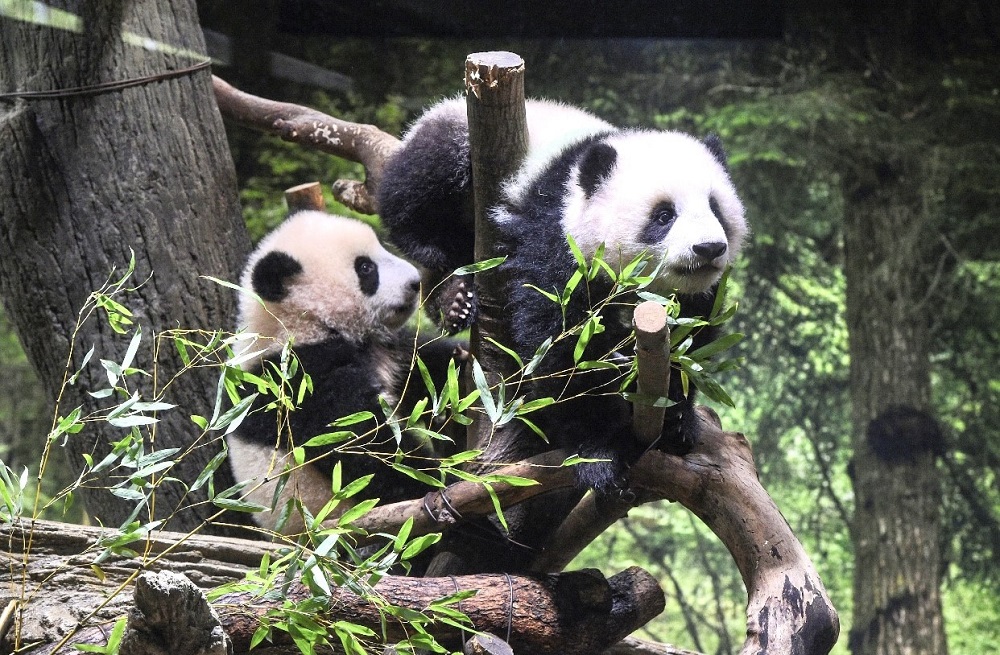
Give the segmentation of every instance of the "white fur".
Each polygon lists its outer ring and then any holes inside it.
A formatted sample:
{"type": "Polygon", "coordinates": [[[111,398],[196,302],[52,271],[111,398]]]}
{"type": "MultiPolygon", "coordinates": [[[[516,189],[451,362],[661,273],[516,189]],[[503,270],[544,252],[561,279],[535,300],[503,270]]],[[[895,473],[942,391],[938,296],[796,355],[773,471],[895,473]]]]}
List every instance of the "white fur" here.
{"type": "Polygon", "coordinates": [[[249,259],[240,284],[250,290],[253,266],[270,251],[283,251],[299,262],[304,270],[291,281],[288,295],[279,302],[264,301],[263,305],[254,298],[244,294],[239,301],[239,326],[271,340],[252,347],[266,349],[265,354],[279,351],[291,337],[299,345],[319,342],[326,338],[331,328],[349,338],[362,339],[380,331],[393,331],[402,326],[415,310],[418,298],[415,283],[419,282],[419,273],[412,264],[388,252],[380,243],[371,227],[357,220],[316,211],[297,212],[262,240],[249,259]],[[364,255],[375,261],[379,272],[379,286],[375,295],[367,296],[361,292],[354,266],[355,258],[364,255]]]}
{"type": "MultiPolygon", "coordinates": [[[[555,101],[540,99],[530,99],[525,102],[528,133],[528,154],[517,174],[505,184],[505,191],[509,198],[519,198],[526,188],[541,172],[548,162],[569,145],[597,133],[609,131],[615,129],[611,124],[577,107],[555,101]]],[[[426,122],[451,121],[467,126],[467,102],[464,95],[446,99],[432,106],[415,121],[404,138],[404,142],[426,122]]]]}
{"type": "Polygon", "coordinates": [[[585,254],[591,257],[602,242],[608,245],[604,258],[613,266],[623,265],[644,252],[665,258],[659,281],[654,287],[661,290],[676,289],[682,293],[705,292],[717,281],[725,267],[738,255],[747,231],[743,207],[724,168],[700,141],[681,132],[624,131],[606,140],[617,152],[616,164],[608,178],[589,199],[572,176],[564,199],[563,230],[571,235],[585,254]],[[642,243],[638,238],[654,207],[665,201],[673,202],[678,215],[664,240],[657,244],[642,243]],[[727,251],[707,266],[692,250],[693,245],[713,241],[727,243],[727,251]],[[714,195],[726,224],[725,229],[711,210],[709,202],[714,195]]]}
{"type": "MultiPolygon", "coordinates": [[[[237,481],[249,481],[248,490],[243,499],[269,508],[273,509],[253,514],[255,524],[269,530],[275,530],[279,516],[290,499],[297,498],[313,517],[324,507],[331,497],[331,480],[311,465],[295,468],[288,475],[287,481],[275,502],[274,496],[279,478],[286,465],[295,467],[290,455],[286,450],[273,446],[268,446],[241,439],[238,434],[228,435],[229,448],[228,460],[237,481]]],[[[293,510],[282,530],[282,534],[296,534],[303,531],[304,525],[300,512],[293,510]]],[[[326,521],[336,519],[354,503],[342,501],[326,521]]]]}

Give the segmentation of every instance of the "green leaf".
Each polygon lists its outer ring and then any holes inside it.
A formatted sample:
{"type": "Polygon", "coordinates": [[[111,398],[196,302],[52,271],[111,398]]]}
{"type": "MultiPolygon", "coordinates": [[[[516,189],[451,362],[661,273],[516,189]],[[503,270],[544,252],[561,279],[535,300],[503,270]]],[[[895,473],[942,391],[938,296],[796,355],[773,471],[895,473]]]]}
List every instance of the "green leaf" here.
{"type": "Polygon", "coordinates": [[[453,273],[453,275],[461,276],[489,270],[502,264],[506,260],[505,256],[485,260],[469,265],[458,268],[453,273]]]}
{"type": "Polygon", "coordinates": [[[126,628],[127,616],[122,616],[116,621],[108,638],[106,645],[75,643],[73,647],[83,652],[100,653],[106,655],[114,655],[117,653],[126,628]]]}
{"type": "Polygon", "coordinates": [[[124,428],[129,428],[137,426],[146,425],[157,423],[159,419],[139,414],[135,414],[119,418],[108,419],[108,423],[115,427],[124,428]]]}
{"type": "Polygon", "coordinates": [[[376,498],[363,500],[346,511],[338,518],[338,525],[343,526],[349,525],[361,518],[373,509],[380,500],[376,498]]]}
{"type": "Polygon", "coordinates": [[[95,350],[95,346],[92,346],[85,355],[79,367],[67,381],[67,385],[75,385],[76,382],[93,355],[95,350]]]}
{"type": "Polygon", "coordinates": [[[417,538],[410,542],[403,551],[400,557],[403,561],[411,559],[439,541],[441,537],[441,533],[431,533],[417,538]]]}
{"type": "Polygon", "coordinates": [[[533,356],[524,370],[524,376],[530,376],[538,367],[551,347],[553,342],[552,337],[548,337],[540,344],[533,356]]]}
{"type": "Polygon", "coordinates": [[[728,334],[697,349],[687,353],[689,357],[697,361],[706,359],[735,345],[744,338],[744,334],[736,332],[728,334]]]}
{"type": "Polygon", "coordinates": [[[560,298],[556,294],[545,291],[538,287],[532,284],[526,284],[523,286],[534,290],[541,294],[556,304],[560,304],[560,298]]]}
{"type": "Polygon", "coordinates": [[[481,455],[483,451],[481,450],[470,450],[461,452],[441,460],[440,466],[444,468],[450,468],[475,459],[481,455]]]}
{"type": "Polygon", "coordinates": [[[208,428],[215,430],[227,428],[223,434],[228,435],[238,428],[249,412],[253,403],[259,394],[255,392],[243,399],[215,420],[208,428]]]}
{"type": "Polygon", "coordinates": [[[440,488],[444,486],[441,481],[423,472],[401,463],[394,463],[390,466],[395,470],[416,480],[434,488],[440,488]]]}
{"type": "Polygon", "coordinates": [[[490,475],[485,478],[491,483],[502,483],[514,487],[524,487],[535,486],[541,483],[532,479],[515,476],[497,475],[490,475]]]}
{"type": "Polygon", "coordinates": [[[585,271],[587,268],[587,262],[585,257],[579,248],[575,240],[571,235],[567,233],[566,237],[570,250],[578,264],[579,268],[578,270],[585,271]]]}
{"type": "Polygon", "coordinates": [[[199,474],[194,482],[190,487],[190,491],[195,491],[203,486],[212,477],[214,473],[228,456],[228,449],[223,440],[223,449],[213,457],[199,474]]]}
{"type": "Polygon", "coordinates": [[[370,483],[375,474],[368,474],[355,479],[350,482],[344,488],[339,488],[339,483],[333,484],[335,496],[339,499],[347,499],[363,491],[370,483]]]}
{"type": "Polygon", "coordinates": [[[357,424],[367,420],[374,419],[375,415],[369,411],[360,411],[333,421],[330,425],[333,427],[339,427],[357,424]]]}
{"type": "Polygon", "coordinates": [[[141,332],[141,327],[137,327],[124,356],[120,366],[122,370],[128,369],[133,361],[140,345],[142,333],[141,332]]]}
{"type": "Polygon", "coordinates": [[[480,398],[484,409],[492,423],[496,423],[500,418],[500,414],[492,396],[491,391],[483,370],[477,360],[473,358],[473,380],[480,394],[480,398]]]}
{"type": "Polygon", "coordinates": [[[604,331],[604,327],[601,323],[601,316],[597,314],[592,314],[585,323],[574,349],[574,363],[578,363],[582,357],[585,349],[593,336],[604,331]]]}
{"type": "Polygon", "coordinates": [[[510,356],[516,363],[519,368],[523,368],[523,363],[520,357],[516,352],[500,343],[491,337],[486,336],[485,340],[510,356]]]}
{"type": "Polygon", "coordinates": [[[544,397],[542,398],[538,398],[521,404],[517,411],[517,415],[523,415],[549,406],[555,403],[554,397],[544,397]]]}
{"type": "Polygon", "coordinates": [[[484,484],[484,487],[491,499],[497,518],[505,531],[510,532],[504,515],[503,510],[496,492],[490,484],[484,484]]]}
{"type": "Polygon", "coordinates": [[[352,431],[337,431],[335,432],[325,433],[312,437],[303,444],[303,447],[314,447],[327,446],[344,442],[357,438],[357,434],[352,431]]]}
{"type": "Polygon", "coordinates": [[[571,298],[572,294],[583,279],[583,273],[577,269],[571,276],[567,282],[559,299],[560,305],[566,308],[571,298]]]}
{"type": "Polygon", "coordinates": [[[226,498],[217,495],[211,502],[219,508],[235,511],[253,513],[264,511],[269,509],[269,507],[248,501],[238,499],[226,498]]]}

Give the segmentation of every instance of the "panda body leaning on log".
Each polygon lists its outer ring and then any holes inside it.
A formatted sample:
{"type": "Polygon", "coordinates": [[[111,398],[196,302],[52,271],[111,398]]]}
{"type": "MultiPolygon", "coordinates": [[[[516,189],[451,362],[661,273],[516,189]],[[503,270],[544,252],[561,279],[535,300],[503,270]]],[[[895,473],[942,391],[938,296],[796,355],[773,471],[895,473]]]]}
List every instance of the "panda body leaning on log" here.
{"type": "MultiPolygon", "coordinates": [[[[682,317],[709,316],[722,272],[737,257],[747,232],[744,208],[731,181],[721,143],[713,136],[702,141],[678,132],[618,128],[578,108],[546,101],[526,102],[529,146],[525,163],[504,186],[502,200],[490,213],[502,237],[497,253],[507,257],[499,272],[507,278],[509,305],[504,309],[512,347],[527,362],[542,342],[583,321],[591,307],[585,290],[576,289],[565,311],[527,284],[559,295],[577,266],[566,239],[570,234],[588,259],[604,244],[604,259],[615,269],[646,252],[659,272],[648,290],[665,295],[677,292],[682,317]]],[[[378,193],[379,212],[393,242],[430,273],[426,287],[445,279],[451,271],[473,261],[474,237],[466,100],[455,97],[433,106],[414,123],[384,170],[378,193]]],[[[606,373],[545,380],[546,375],[573,368],[574,339],[564,339],[551,349],[536,372],[532,396],[577,397],[534,414],[553,445],[578,449],[583,456],[610,460],[576,467],[579,485],[604,492],[619,488],[624,467],[640,453],[634,439],[629,438],[630,408],[610,391],[613,381],[606,373]]],[[[695,440],[692,395],[684,396],[677,371],[673,372],[669,397],[677,404],[668,412],[660,447],[681,452],[695,440]]],[[[445,328],[454,331],[470,326],[476,317],[476,299],[471,276],[441,284],[449,290],[435,303],[445,328]]],[[[617,317],[604,317],[605,331],[593,337],[587,352],[610,353],[628,337],[631,327],[617,317]]],[[[595,301],[612,293],[611,277],[601,276],[590,284],[589,295],[595,301]]],[[[713,340],[713,329],[703,329],[694,336],[693,349],[713,340]]],[[[539,439],[535,451],[547,447],[539,439]]]]}
{"type": "MultiPolygon", "coordinates": [[[[331,499],[331,474],[336,461],[342,462],[344,483],[370,473],[376,476],[360,497],[379,497],[384,503],[417,497],[427,488],[378,459],[393,459],[398,447],[406,454],[420,447],[404,430],[399,445],[391,429],[385,425],[379,398],[408,417],[413,402],[423,395],[419,378],[406,384],[406,398],[402,398],[416,340],[413,332],[404,327],[418,305],[420,280],[416,267],[384,249],[371,227],[357,220],[316,211],[295,212],[261,241],[247,261],[240,285],[258,295],[262,303],[245,293],[239,297],[239,326],[260,336],[247,348],[264,352],[242,366],[257,373],[269,362],[277,363],[286,344],[290,343],[300,365],[291,388],[296,392],[303,370],[310,375],[314,389],[279,427],[279,414],[265,405],[274,398],[261,394],[247,418],[228,439],[229,460],[237,481],[254,480],[248,500],[271,507],[277,479],[289,458],[291,444],[300,445],[317,435],[348,428],[359,435],[344,454],[323,447],[306,449],[307,459],[319,458],[291,473],[273,512],[254,514],[257,524],[273,530],[286,503],[294,495],[313,516],[331,499]],[[370,411],[376,418],[344,428],[328,427],[336,419],[363,411],[370,411]]],[[[444,376],[457,343],[452,340],[422,343],[419,352],[436,380],[444,376]]],[[[288,533],[300,530],[303,524],[293,515],[283,530],[288,533]]]]}

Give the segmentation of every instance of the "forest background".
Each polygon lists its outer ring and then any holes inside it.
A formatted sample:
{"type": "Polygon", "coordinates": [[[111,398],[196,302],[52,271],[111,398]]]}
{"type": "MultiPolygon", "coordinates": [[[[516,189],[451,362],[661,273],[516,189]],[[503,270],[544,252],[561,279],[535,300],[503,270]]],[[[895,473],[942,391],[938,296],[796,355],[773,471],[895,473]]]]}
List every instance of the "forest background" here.
{"type": "MultiPolygon", "coordinates": [[[[930,379],[928,410],[944,429],[945,453],[932,465],[942,484],[940,531],[936,533],[945,629],[951,654],[1000,653],[1000,421],[1000,338],[1000,237],[996,235],[1000,212],[1000,62],[996,19],[979,3],[942,3],[933,16],[889,16],[878,31],[880,15],[860,17],[809,9],[787,13],[783,38],[763,40],[478,40],[354,39],[280,34],[274,24],[204,3],[203,26],[229,35],[233,65],[216,69],[219,76],[256,95],[309,105],[327,113],[399,133],[428,103],[461,90],[462,62],[470,51],[510,49],[526,59],[528,94],[578,104],[617,124],[720,133],[727,147],[733,176],[747,206],[753,234],[734,277],[733,296],[741,304],[734,329],[748,335],[740,347],[744,366],[723,380],[737,407],[717,407],[727,428],[749,434],[762,480],[815,561],[846,628],[835,653],[848,653],[857,575],[851,531],[856,517],[855,494],[849,474],[854,456],[845,231],[864,174],[899,158],[920,163],[905,184],[885,184],[883,194],[907,194],[916,211],[897,228],[899,241],[926,244],[929,254],[917,261],[921,292],[914,313],[926,321],[928,338],[912,345],[928,363],[930,379]],[[344,75],[340,88],[324,90],[271,77],[271,52],[278,52],[344,75]]],[[[634,562],[654,572],[668,593],[667,611],[646,628],[650,637],[711,653],[735,653],[743,639],[745,592],[728,552],[700,522],[678,506],[661,504],[639,507],[586,551],[571,568],[594,566],[610,573],[634,562]]],[[[255,240],[284,217],[283,189],[308,181],[361,176],[360,166],[227,125],[240,186],[244,215],[255,240]]],[[[15,470],[34,466],[50,422],[50,408],[4,316],[0,320],[0,457],[15,470]]],[[[888,295],[907,284],[891,277],[880,284],[888,295]]],[[[868,329],[893,331],[890,316],[868,329]]]]}

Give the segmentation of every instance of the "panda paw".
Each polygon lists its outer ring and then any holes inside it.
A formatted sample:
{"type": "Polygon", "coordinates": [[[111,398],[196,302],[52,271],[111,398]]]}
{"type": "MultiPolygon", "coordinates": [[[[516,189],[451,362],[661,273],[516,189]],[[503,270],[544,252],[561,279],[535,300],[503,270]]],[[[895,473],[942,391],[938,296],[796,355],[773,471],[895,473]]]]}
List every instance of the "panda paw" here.
{"type": "Polygon", "coordinates": [[[691,451],[697,443],[697,423],[693,405],[689,403],[680,403],[667,410],[661,437],[656,446],[659,450],[675,455],[683,456],[691,451]]]}
{"type": "Polygon", "coordinates": [[[451,303],[444,310],[444,328],[452,335],[472,326],[477,316],[477,300],[474,290],[473,280],[471,276],[462,276],[456,278],[451,286],[452,298],[451,303]]]}
{"type": "Polygon", "coordinates": [[[582,489],[593,489],[598,499],[608,500],[616,498],[629,500],[633,495],[629,488],[627,466],[623,463],[621,454],[605,449],[596,449],[591,452],[581,453],[585,458],[601,460],[590,462],[581,462],[575,466],[575,474],[577,486],[582,489]]]}

